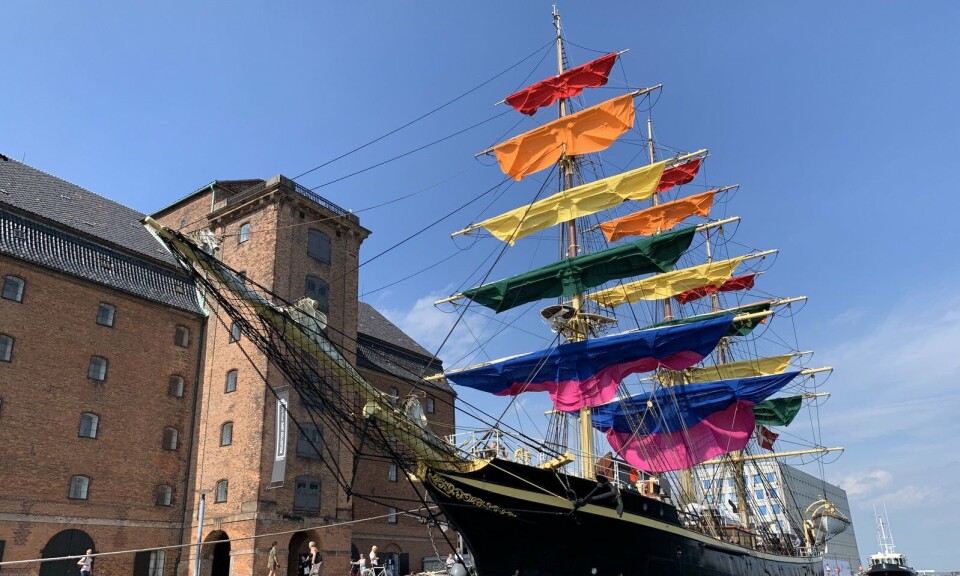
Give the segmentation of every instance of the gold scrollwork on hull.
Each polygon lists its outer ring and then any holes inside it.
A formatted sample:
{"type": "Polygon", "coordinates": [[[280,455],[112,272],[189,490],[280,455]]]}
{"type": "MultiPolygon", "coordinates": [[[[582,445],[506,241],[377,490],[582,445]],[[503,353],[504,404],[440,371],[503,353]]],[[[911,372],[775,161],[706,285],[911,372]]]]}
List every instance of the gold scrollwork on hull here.
{"type": "Polygon", "coordinates": [[[427,479],[437,490],[450,497],[456,499],[485,510],[509,517],[516,518],[515,514],[494,504],[477,497],[454,485],[445,478],[431,471],[427,475],[427,479]]]}

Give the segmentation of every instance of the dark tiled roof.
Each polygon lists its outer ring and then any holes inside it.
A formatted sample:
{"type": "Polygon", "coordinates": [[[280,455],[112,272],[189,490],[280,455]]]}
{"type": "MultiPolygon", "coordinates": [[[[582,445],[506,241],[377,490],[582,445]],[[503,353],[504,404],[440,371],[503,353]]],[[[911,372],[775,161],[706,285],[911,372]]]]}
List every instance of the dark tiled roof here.
{"type": "Polygon", "coordinates": [[[197,314],[202,314],[197,298],[195,286],[189,277],[168,268],[96,243],[58,228],[37,222],[4,209],[0,203],[0,253],[40,266],[62,272],[124,292],[135,296],[197,314]]]}
{"type": "MultiPolygon", "coordinates": [[[[367,303],[358,302],[358,365],[387,373],[404,380],[414,382],[420,378],[442,373],[442,361],[436,358],[390,321],[367,303]]],[[[430,381],[429,385],[447,391],[453,391],[447,383],[440,381],[430,381]]]]}
{"type": "Polygon", "coordinates": [[[424,357],[428,360],[434,358],[432,354],[421,346],[398,327],[392,323],[372,306],[362,301],[358,303],[358,332],[394,346],[424,357]]]}
{"type": "Polygon", "coordinates": [[[144,214],[39,170],[0,155],[0,204],[8,204],[21,212],[25,212],[45,220],[76,230],[80,235],[92,237],[137,254],[172,265],[177,265],[175,259],[139,222],[144,214]]]}

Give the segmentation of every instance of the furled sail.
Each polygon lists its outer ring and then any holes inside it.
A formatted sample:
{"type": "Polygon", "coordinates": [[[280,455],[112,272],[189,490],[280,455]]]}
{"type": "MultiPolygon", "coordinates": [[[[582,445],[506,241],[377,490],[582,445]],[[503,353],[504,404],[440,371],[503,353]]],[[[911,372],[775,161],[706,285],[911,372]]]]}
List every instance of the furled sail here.
{"type": "Polygon", "coordinates": [[[573,295],[611,280],[647,273],[669,271],[690,245],[696,228],[690,227],[676,231],[641,239],[631,243],[600,251],[562,260],[541,268],[502,280],[464,291],[461,295],[498,312],[540,299],[573,295]]]}
{"type": "Polygon", "coordinates": [[[617,58],[618,53],[611,53],[587,63],[565,71],[558,76],[541,81],[506,97],[504,101],[522,114],[533,115],[538,108],[551,105],[559,99],[576,97],[586,88],[598,87],[607,84],[609,74],[617,58]]]}
{"type": "Polygon", "coordinates": [[[756,274],[749,274],[731,278],[719,286],[709,284],[695,288],[674,296],[675,300],[682,304],[688,303],[699,299],[716,292],[727,292],[745,290],[751,290],[754,286],[756,274]]]}
{"type": "Polygon", "coordinates": [[[630,374],[651,371],[661,367],[678,370],[691,366],[709,354],[729,328],[733,315],[727,315],[696,323],[639,331],[556,346],[550,349],[509,358],[461,371],[445,373],[446,378],[458,385],[476,389],[497,395],[514,395],[524,392],[548,391],[557,410],[570,411],[607,402],[615,397],[619,383],[630,374]]]}
{"type": "Polygon", "coordinates": [[[569,189],[544,199],[480,222],[477,226],[485,228],[498,239],[513,244],[516,240],[552,226],[612,208],[628,200],[645,200],[655,194],[665,170],[665,161],[650,165],[569,189]]]}
{"type": "Polygon", "coordinates": [[[635,115],[633,103],[633,94],[627,94],[551,122],[493,147],[501,169],[512,178],[516,180],[555,164],[561,157],[593,153],[606,149],[621,135],[633,126],[635,115]]]}
{"type": "Polygon", "coordinates": [[[637,395],[621,402],[612,402],[595,408],[592,415],[594,427],[604,432],[617,454],[636,468],[656,473],[686,468],[745,447],[756,427],[752,407],[779,391],[801,372],[791,372],[778,375],[661,387],[654,392],[637,395]]]}
{"type": "Polygon", "coordinates": [[[703,217],[708,216],[711,209],[716,192],[715,190],[665,203],[630,214],[626,216],[605,222],[599,225],[609,243],[628,236],[636,236],[649,235],[664,231],[669,230],[690,216],[697,215],[703,217]]]}
{"type": "Polygon", "coordinates": [[[787,397],[768,399],[753,407],[756,424],[760,425],[775,426],[788,426],[793,420],[799,412],[802,406],[803,396],[792,396],[787,397]]]}
{"type": "Polygon", "coordinates": [[[709,284],[719,286],[729,279],[733,272],[748,256],[744,256],[710,263],[668,272],[651,277],[586,294],[585,298],[595,301],[601,306],[614,307],[626,303],[635,303],[641,300],[662,300],[696,287],[709,284]]]}
{"type": "Polygon", "coordinates": [[[761,316],[754,316],[755,314],[767,311],[772,307],[774,301],[764,301],[716,312],[663,321],[649,325],[648,328],[677,325],[704,320],[726,314],[737,313],[727,332],[726,336],[746,336],[759,324],[766,318],[761,316]]]}
{"type": "Polygon", "coordinates": [[[668,190],[675,186],[683,185],[692,181],[698,172],[704,158],[697,158],[692,161],[676,165],[666,170],[656,192],[663,192],[668,190]]]}
{"type": "Polygon", "coordinates": [[[765,375],[772,375],[784,372],[790,365],[793,358],[792,354],[782,355],[748,360],[698,368],[691,368],[685,371],[685,379],[690,382],[703,382],[736,378],[744,378],[765,375]]]}

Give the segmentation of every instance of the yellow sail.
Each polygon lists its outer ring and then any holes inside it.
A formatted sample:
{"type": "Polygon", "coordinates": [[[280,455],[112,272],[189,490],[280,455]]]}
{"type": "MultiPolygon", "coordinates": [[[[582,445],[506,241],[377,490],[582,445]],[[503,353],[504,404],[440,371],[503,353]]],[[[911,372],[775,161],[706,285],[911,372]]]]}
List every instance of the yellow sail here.
{"type": "Polygon", "coordinates": [[[634,303],[640,300],[662,300],[692,289],[710,285],[719,286],[729,279],[738,265],[749,256],[743,256],[727,260],[712,262],[698,266],[664,273],[652,277],[599,291],[588,293],[585,298],[592,300],[603,306],[613,307],[626,303],[634,303]]]}
{"type": "Polygon", "coordinates": [[[519,180],[528,175],[553,165],[564,155],[569,156],[593,153],[606,149],[621,135],[633,126],[635,115],[633,104],[634,94],[627,94],[554,121],[493,147],[501,169],[513,179],[519,180]]]}
{"type": "Polygon", "coordinates": [[[665,167],[666,161],[650,165],[569,189],[534,203],[480,222],[477,226],[487,229],[493,236],[512,245],[516,240],[552,226],[612,208],[628,200],[640,201],[650,198],[656,191],[665,167]]]}
{"type": "Polygon", "coordinates": [[[685,380],[693,383],[778,374],[784,372],[790,365],[793,355],[792,354],[763,358],[759,358],[751,360],[697,368],[690,368],[684,371],[685,380]]]}

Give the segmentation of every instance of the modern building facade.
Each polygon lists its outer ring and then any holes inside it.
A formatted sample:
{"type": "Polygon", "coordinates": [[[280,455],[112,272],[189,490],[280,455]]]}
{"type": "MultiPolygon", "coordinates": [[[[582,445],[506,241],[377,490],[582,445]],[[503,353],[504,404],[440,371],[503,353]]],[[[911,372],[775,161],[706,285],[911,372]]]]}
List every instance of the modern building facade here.
{"type": "MultiPolygon", "coordinates": [[[[423,557],[437,555],[425,525],[401,513],[415,495],[409,484],[376,455],[361,455],[356,493],[378,493],[387,504],[374,509],[345,493],[331,475],[331,468],[352,469],[355,455],[337,443],[323,444],[335,436],[315,421],[280,374],[212,303],[205,300],[163,245],[140,224],[143,214],[8,158],[0,157],[0,382],[0,461],[4,461],[4,482],[0,484],[0,561],[60,556],[92,548],[99,552],[157,547],[171,548],[97,559],[97,574],[192,575],[195,548],[176,546],[202,540],[201,575],[249,574],[265,567],[270,544],[276,540],[283,573],[299,574],[299,557],[314,540],[322,551],[326,573],[347,573],[351,555],[376,543],[397,566],[418,570],[423,557]],[[285,438],[277,438],[277,390],[291,392],[285,438]],[[281,478],[274,478],[274,449],[286,445],[288,455],[281,478]],[[205,520],[197,525],[202,499],[205,520]]],[[[219,248],[216,256],[251,280],[291,301],[310,296],[327,315],[331,336],[377,387],[402,397],[415,390],[440,432],[453,426],[453,393],[447,388],[424,385],[418,377],[440,370],[440,362],[357,297],[359,249],[368,232],[353,215],[279,175],[271,180],[216,181],[153,215],[162,223],[187,231],[207,231],[219,248]]],[[[30,566],[26,571],[46,575],[76,573],[70,561],[30,566]]]]}
{"type": "MultiPolygon", "coordinates": [[[[808,517],[805,513],[810,506],[824,498],[836,506],[837,510],[847,518],[852,519],[846,492],[838,486],[831,484],[797,468],[774,460],[761,460],[752,463],[744,476],[746,491],[749,500],[746,504],[751,512],[751,523],[756,527],[761,525],[773,533],[786,535],[791,538],[802,539],[803,518],[808,517]]],[[[706,466],[703,476],[707,478],[698,485],[698,491],[702,499],[723,508],[727,515],[736,516],[725,508],[744,506],[738,500],[735,481],[729,467],[706,466]]],[[[856,571],[860,561],[854,527],[852,523],[844,531],[829,538],[825,547],[825,565],[831,566],[831,574],[837,574],[836,567],[841,566],[841,576],[849,576],[849,570],[856,571]]]]}

